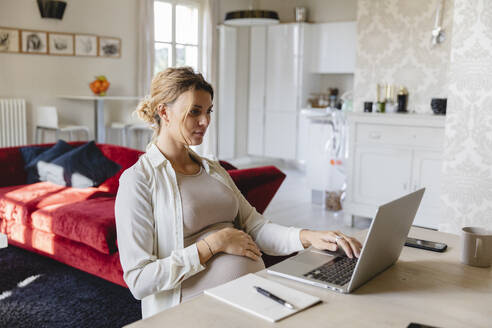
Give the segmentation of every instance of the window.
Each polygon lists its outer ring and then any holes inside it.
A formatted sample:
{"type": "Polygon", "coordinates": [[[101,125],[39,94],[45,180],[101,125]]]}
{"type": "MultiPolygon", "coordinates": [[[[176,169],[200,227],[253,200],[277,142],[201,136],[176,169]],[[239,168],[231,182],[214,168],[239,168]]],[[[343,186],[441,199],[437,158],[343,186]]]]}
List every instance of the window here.
{"type": "Polygon", "coordinates": [[[200,69],[199,65],[200,51],[200,40],[198,31],[199,21],[199,4],[191,1],[168,1],[154,0],[154,24],[155,28],[154,33],[155,57],[154,74],[169,67],[182,66],[192,66],[196,71],[200,69]]]}

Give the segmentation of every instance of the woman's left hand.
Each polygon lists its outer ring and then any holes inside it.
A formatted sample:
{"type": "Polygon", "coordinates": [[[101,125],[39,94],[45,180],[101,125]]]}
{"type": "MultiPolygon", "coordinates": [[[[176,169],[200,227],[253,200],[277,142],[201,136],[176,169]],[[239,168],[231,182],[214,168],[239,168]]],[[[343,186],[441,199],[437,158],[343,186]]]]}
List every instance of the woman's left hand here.
{"type": "Polygon", "coordinates": [[[300,239],[302,243],[305,248],[311,246],[318,249],[322,250],[337,251],[341,247],[349,258],[359,257],[362,245],[357,239],[348,236],[344,234],[339,231],[314,231],[304,229],[306,230],[301,230],[300,239]]]}

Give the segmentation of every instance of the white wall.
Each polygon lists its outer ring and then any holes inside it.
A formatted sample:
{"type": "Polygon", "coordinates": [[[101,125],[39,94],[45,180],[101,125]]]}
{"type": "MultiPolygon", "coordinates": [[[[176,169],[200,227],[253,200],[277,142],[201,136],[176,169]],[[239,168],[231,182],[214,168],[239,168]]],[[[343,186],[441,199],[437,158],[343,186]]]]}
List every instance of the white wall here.
{"type": "MultiPolygon", "coordinates": [[[[92,136],[94,122],[92,102],[63,100],[57,99],[56,95],[92,95],[88,85],[96,75],[106,75],[111,84],[107,95],[135,95],[136,90],[137,0],[88,0],[68,1],[63,20],[42,19],[35,0],[19,0],[11,1],[1,0],[0,5],[0,25],[6,27],[76,33],[84,33],[118,37],[122,39],[122,54],[120,59],[52,56],[48,55],[14,54],[0,53],[0,97],[19,97],[27,99],[28,109],[28,141],[32,143],[34,122],[33,108],[40,105],[54,105],[58,107],[62,123],[83,124],[90,127],[92,136]]],[[[137,102],[106,101],[106,120],[130,120],[130,114],[137,102]]]]}

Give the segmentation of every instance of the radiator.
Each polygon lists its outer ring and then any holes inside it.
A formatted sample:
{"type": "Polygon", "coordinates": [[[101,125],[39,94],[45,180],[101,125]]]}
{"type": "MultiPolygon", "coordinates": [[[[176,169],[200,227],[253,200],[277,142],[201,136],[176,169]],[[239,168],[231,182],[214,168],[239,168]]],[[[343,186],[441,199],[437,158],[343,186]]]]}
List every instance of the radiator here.
{"type": "Polygon", "coordinates": [[[25,145],[27,137],[26,134],[26,103],[24,99],[0,99],[0,147],[7,147],[12,146],[25,145]]]}

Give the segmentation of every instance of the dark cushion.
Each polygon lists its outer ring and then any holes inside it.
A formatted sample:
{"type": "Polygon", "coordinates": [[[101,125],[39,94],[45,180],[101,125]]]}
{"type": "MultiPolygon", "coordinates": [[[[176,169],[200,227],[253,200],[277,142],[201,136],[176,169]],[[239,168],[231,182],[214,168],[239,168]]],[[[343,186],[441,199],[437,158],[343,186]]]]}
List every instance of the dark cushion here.
{"type": "Polygon", "coordinates": [[[49,149],[49,147],[43,146],[28,146],[19,148],[23,159],[26,167],[34,158],[35,158],[45,151],[49,149]]]}
{"type": "Polygon", "coordinates": [[[115,162],[119,164],[121,167],[120,171],[110,178],[105,181],[98,187],[101,191],[106,192],[110,194],[116,195],[119,185],[119,179],[122,173],[137,162],[139,157],[144,153],[138,150],[114,145],[103,144],[99,144],[98,147],[105,156],[115,162]]]}
{"type": "Polygon", "coordinates": [[[96,187],[115,174],[121,169],[120,165],[112,161],[104,156],[93,141],[91,141],[68,152],[48,163],[44,162],[38,162],[38,170],[41,180],[45,181],[49,181],[56,184],[78,188],[96,187]]]}
{"type": "Polygon", "coordinates": [[[28,169],[27,166],[31,161],[42,153],[48,150],[48,147],[38,146],[30,146],[26,147],[23,147],[19,149],[24,162],[24,167],[27,174],[27,183],[30,184],[35,183],[39,181],[39,176],[38,176],[36,167],[28,169]]]}
{"type": "MultiPolygon", "coordinates": [[[[50,148],[46,150],[41,152],[36,156],[28,162],[25,168],[27,172],[27,183],[29,184],[39,182],[41,181],[38,170],[38,163],[45,162],[43,163],[48,163],[73,149],[74,148],[63,140],[58,140],[58,142],[50,148]]],[[[32,150],[30,154],[26,154],[26,156],[32,156],[32,154],[38,150],[32,150]]],[[[30,153],[27,150],[26,153],[30,153]]]]}

